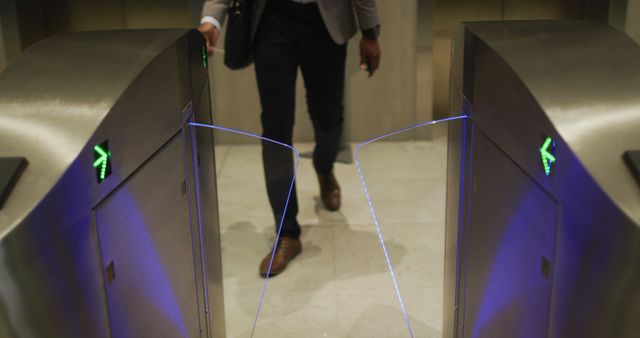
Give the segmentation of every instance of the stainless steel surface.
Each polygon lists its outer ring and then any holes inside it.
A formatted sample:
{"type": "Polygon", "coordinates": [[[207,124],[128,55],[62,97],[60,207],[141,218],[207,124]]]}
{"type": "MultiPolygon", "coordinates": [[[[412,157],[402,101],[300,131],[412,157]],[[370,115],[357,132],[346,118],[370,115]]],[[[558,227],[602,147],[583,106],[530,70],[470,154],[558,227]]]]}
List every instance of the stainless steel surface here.
{"type": "Polygon", "coordinates": [[[458,300],[450,290],[445,296],[445,331],[456,337],[536,336],[561,337],[635,337],[640,328],[636,315],[640,307],[640,275],[636,268],[640,263],[640,192],[622,158],[623,151],[638,148],[640,138],[640,48],[623,33],[594,22],[489,22],[464,24],[455,38],[454,69],[452,75],[472,108],[470,133],[461,136],[461,154],[450,153],[450,166],[467,168],[449,175],[461,175],[460,179],[450,179],[449,189],[456,189],[460,199],[448,201],[447,233],[459,236],[447,241],[447,252],[455,252],[458,257],[446,261],[446,283],[450,285],[454,270],[458,300]],[[556,140],[556,161],[552,176],[545,176],[539,152],[544,135],[556,140]],[[531,277],[516,283],[523,271],[541,271],[550,278],[551,289],[531,277]],[[476,190],[491,187],[490,193],[480,196],[476,190]],[[487,297],[489,307],[478,306],[482,297],[487,297]],[[546,258],[536,261],[535,252],[546,258]],[[510,215],[530,215],[506,219],[510,215]],[[540,311],[528,313],[536,305],[540,311]]]}
{"type": "Polygon", "coordinates": [[[188,202],[188,196],[182,192],[181,186],[186,176],[184,162],[173,160],[183,157],[184,145],[182,135],[177,135],[162,149],[95,209],[95,215],[100,246],[102,265],[105,270],[111,263],[115,268],[115,277],[105,285],[111,333],[115,337],[199,337],[199,322],[205,318],[199,318],[194,267],[198,262],[194,261],[188,202]]]}
{"type": "Polygon", "coordinates": [[[466,243],[468,254],[464,263],[466,267],[466,289],[464,305],[464,337],[505,337],[538,338],[546,336],[551,293],[550,261],[553,256],[559,208],[553,199],[496,147],[479,129],[474,132],[472,187],[469,192],[469,219],[466,243]]]}
{"type": "MultiPolygon", "coordinates": [[[[197,185],[201,203],[199,211],[205,221],[201,223],[199,234],[202,238],[204,254],[205,270],[203,276],[203,283],[208,301],[208,316],[206,316],[213,337],[225,337],[226,333],[222,278],[222,263],[221,240],[219,228],[218,200],[216,170],[214,148],[200,146],[196,148],[197,155],[191,156],[194,173],[191,177],[198,178],[197,185]]],[[[212,124],[211,103],[209,81],[202,81],[200,96],[197,100],[199,106],[196,106],[195,117],[198,122],[212,124]]],[[[214,133],[212,129],[204,128],[191,128],[189,135],[195,138],[198,145],[214,145],[214,133]]]]}
{"type": "MultiPolygon", "coordinates": [[[[479,1],[450,0],[446,1],[436,1],[435,6],[433,65],[434,77],[434,116],[439,119],[448,115],[448,82],[450,67],[450,42],[457,25],[461,22],[468,21],[500,20],[559,20],[576,19],[595,20],[601,22],[607,22],[610,3],[619,3],[625,0],[538,0],[534,1],[528,0],[489,0],[479,1]]],[[[615,6],[616,12],[619,6],[615,6]]]]}
{"type": "MultiPolygon", "coordinates": [[[[466,164],[471,161],[472,152],[467,150],[472,146],[473,127],[469,118],[459,123],[449,123],[448,135],[447,200],[445,231],[445,253],[443,299],[443,337],[456,337],[458,330],[462,330],[461,310],[463,309],[466,270],[460,259],[466,256],[466,238],[465,227],[468,223],[465,206],[471,186],[471,180],[467,178],[470,174],[472,167],[466,164]]],[[[451,116],[467,115],[471,114],[470,105],[464,94],[469,82],[464,80],[472,75],[470,58],[465,58],[465,48],[471,48],[470,43],[471,39],[465,41],[465,33],[464,29],[458,29],[452,38],[451,55],[452,71],[450,75],[450,112],[451,116]]]]}
{"type": "MultiPolygon", "coordinates": [[[[117,34],[107,32],[63,35],[43,41],[25,52],[19,60],[5,71],[0,78],[0,134],[2,138],[0,153],[4,156],[25,156],[31,164],[23,176],[23,183],[17,187],[0,216],[0,237],[4,237],[11,229],[21,222],[61,177],[87,144],[99,125],[140,72],[163,50],[180,36],[176,31],[152,34],[140,31],[117,34]]],[[[129,113],[130,117],[142,115],[129,113]]],[[[87,159],[93,157],[92,153],[88,153],[87,159]]],[[[146,100],[150,105],[155,100],[146,100]]]]}
{"type": "MultiPolygon", "coordinates": [[[[146,176],[145,165],[156,153],[163,163],[148,162],[168,170],[185,167],[177,181],[198,182],[191,157],[192,139],[180,135],[188,118],[210,122],[210,108],[196,110],[191,117],[182,113],[192,101],[199,102],[208,79],[201,57],[203,38],[197,31],[176,30],[120,31],[81,33],[57,36],[36,44],[0,76],[0,156],[20,155],[29,158],[30,165],[0,214],[0,324],[0,337],[99,337],[120,336],[119,331],[109,332],[109,319],[117,330],[123,322],[149,323],[160,321],[168,325],[172,323],[161,310],[168,309],[172,316],[187,316],[187,336],[212,336],[207,316],[214,312],[218,318],[225,318],[218,298],[210,307],[205,275],[219,282],[222,278],[219,266],[203,260],[202,246],[184,243],[184,234],[189,233],[189,241],[198,241],[204,228],[217,231],[216,201],[211,194],[197,197],[192,188],[184,198],[189,200],[186,227],[177,231],[166,216],[161,223],[157,216],[163,211],[130,207],[152,227],[154,236],[166,238],[175,230],[183,235],[182,246],[192,254],[188,267],[176,258],[157,263],[173,278],[176,271],[191,270],[189,285],[169,284],[169,290],[162,290],[155,282],[118,274],[118,267],[127,263],[115,261],[115,280],[135,282],[114,293],[106,292],[103,278],[113,279],[113,268],[103,275],[101,259],[96,226],[100,226],[103,233],[108,233],[100,222],[101,218],[117,219],[120,215],[106,213],[104,208],[95,220],[92,210],[106,198],[121,202],[122,193],[131,182],[136,185],[138,174],[146,176]],[[112,157],[112,175],[99,185],[93,167],[93,146],[109,140],[112,157]],[[121,304],[114,295],[145,289],[150,293],[162,296],[138,301],[132,308],[147,308],[146,312],[129,312],[129,318],[110,318],[121,304]],[[184,307],[156,303],[172,295],[184,295],[178,301],[190,304],[197,298],[197,307],[189,311],[184,307]],[[172,139],[177,150],[170,156],[162,154],[161,149],[172,139]],[[194,200],[213,209],[199,217],[194,200]],[[201,319],[201,325],[194,324],[194,314],[201,319]]],[[[213,139],[201,139],[192,147],[200,153],[209,154],[209,161],[201,162],[203,176],[213,171],[213,139]]],[[[180,189],[173,180],[162,180],[166,185],[145,185],[147,198],[140,197],[141,204],[172,196],[154,195],[154,189],[180,189]]],[[[167,257],[174,246],[155,243],[153,247],[139,248],[148,256],[167,257]]],[[[211,235],[207,242],[211,251],[219,250],[218,238],[211,235]]],[[[136,234],[118,223],[120,240],[128,230],[132,240],[136,234]]],[[[112,247],[107,254],[124,258],[124,253],[112,247]]],[[[131,263],[144,261],[144,257],[129,257],[131,263]]],[[[212,175],[206,183],[215,189],[212,175]]],[[[105,241],[105,249],[117,241],[105,241]]],[[[224,337],[224,324],[222,330],[218,336],[224,337]]],[[[222,292],[211,295],[221,298],[222,292]]],[[[159,172],[159,176],[171,174],[159,172]]]]}
{"type": "Polygon", "coordinates": [[[483,24],[476,23],[469,26],[479,38],[503,59],[529,90],[535,101],[546,114],[550,122],[588,172],[621,209],[636,223],[640,223],[640,191],[634,184],[633,178],[621,159],[624,151],[636,148],[640,143],[640,95],[640,47],[625,34],[601,24],[590,22],[532,22],[526,23],[483,24]],[[550,73],[558,80],[550,82],[550,73]]]}

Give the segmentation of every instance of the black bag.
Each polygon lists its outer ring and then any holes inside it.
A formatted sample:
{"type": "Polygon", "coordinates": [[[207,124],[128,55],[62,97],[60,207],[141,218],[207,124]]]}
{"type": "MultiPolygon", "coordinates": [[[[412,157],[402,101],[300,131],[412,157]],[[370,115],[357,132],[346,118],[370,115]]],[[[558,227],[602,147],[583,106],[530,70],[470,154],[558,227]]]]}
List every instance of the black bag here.
{"type": "Polygon", "coordinates": [[[252,62],[252,54],[251,37],[252,29],[251,25],[252,15],[251,11],[252,5],[252,0],[232,0],[229,9],[229,15],[225,41],[225,51],[224,62],[226,66],[233,70],[241,69],[249,66],[252,62]]]}

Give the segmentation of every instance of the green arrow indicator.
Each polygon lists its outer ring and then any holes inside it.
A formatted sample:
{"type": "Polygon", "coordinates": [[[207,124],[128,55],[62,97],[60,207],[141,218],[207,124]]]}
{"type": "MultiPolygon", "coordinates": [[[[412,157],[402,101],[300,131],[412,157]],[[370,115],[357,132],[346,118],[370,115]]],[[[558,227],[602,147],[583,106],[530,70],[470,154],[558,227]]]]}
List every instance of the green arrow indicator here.
{"type": "Polygon", "coordinates": [[[539,150],[541,155],[542,162],[545,173],[548,177],[552,171],[552,166],[556,161],[556,157],[554,156],[555,148],[555,141],[550,137],[546,137],[546,138],[542,146],[539,150]]]}
{"type": "Polygon", "coordinates": [[[94,146],[94,158],[93,167],[96,168],[96,174],[98,179],[98,183],[102,183],[110,173],[110,162],[111,154],[108,148],[108,143],[105,141],[103,144],[94,146]]]}
{"type": "Polygon", "coordinates": [[[203,46],[202,49],[202,59],[203,65],[206,69],[208,65],[208,59],[206,46],[203,46]]]}

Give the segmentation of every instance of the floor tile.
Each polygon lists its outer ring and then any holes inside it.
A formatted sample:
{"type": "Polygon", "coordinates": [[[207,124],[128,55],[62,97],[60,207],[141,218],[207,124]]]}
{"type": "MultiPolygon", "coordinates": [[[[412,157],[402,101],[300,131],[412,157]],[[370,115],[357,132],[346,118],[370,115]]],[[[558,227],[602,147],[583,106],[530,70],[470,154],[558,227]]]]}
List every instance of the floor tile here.
{"type": "MultiPolygon", "coordinates": [[[[401,287],[420,288],[442,287],[443,275],[444,245],[444,235],[439,224],[427,225],[411,225],[393,224],[388,227],[381,229],[390,261],[392,265],[397,280],[401,287]]],[[[349,228],[335,228],[335,253],[336,257],[335,268],[336,280],[343,289],[359,289],[363,287],[373,287],[377,288],[394,287],[384,253],[382,249],[375,229],[365,231],[349,228]]]]}
{"type": "MultiPolygon", "coordinates": [[[[256,327],[254,338],[293,337],[337,337],[335,295],[333,291],[315,290],[317,291],[280,291],[269,293],[264,302],[256,327]]],[[[228,294],[226,300],[229,304],[226,309],[227,316],[232,318],[227,320],[227,332],[229,338],[250,338],[256,312],[253,306],[254,302],[250,295],[240,294],[228,294]]]]}
{"type": "MultiPolygon", "coordinates": [[[[355,338],[410,338],[409,330],[399,302],[391,290],[385,289],[370,289],[336,291],[337,298],[336,313],[340,335],[344,337],[355,338]]],[[[424,320],[429,316],[426,307],[429,303],[428,297],[416,294],[411,294],[419,299],[414,303],[424,305],[407,313],[410,326],[415,338],[430,338],[441,337],[441,326],[434,327],[424,320]]]]}
{"type": "MultiPolygon", "coordinates": [[[[258,269],[259,263],[272,249],[274,236],[268,228],[260,231],[246,227],[237,229],[228,229],[222,233],[222,249],[224,284],[225,292],[259,293],[262,289],[265,280],[259,276],[258,269]]],[[[302,290],[320,290],[330,281],[334,279],[333,229],[324,228],[304,227],[302,236],[303,250],[301,254],[292,261],[287,268],[286,273],[269,278],[267,292],[275,291],[302,290]]]]}
{"type": "MultiPolygon", "coordinates": [[[[342,209],[335,213],[324,209],[319,199],[317,179],[310,158],[301,158],[297,181],[300,213],[297,217],[303,228],[303,253],[291,262],[285,273],[269,279],[258,328],[254,337],[382,337],[386,338],[409,337],[408,332],[356,167],[352,165],[337,163],[334,170],[342,188],[342,209]]],[[[441,337],[444,242],[444,216],[446,193],[446,135],[441,135],[428,142],[393,142],[373,144],[363,152],[363,170],[384,239],[415,337],[441,337]]],[[[264,188],[260,149],[258,145],[232,145],[219,149],[218,185],[219,189],[225,298],[228,338],[249,337],[264,283],[257,270],[260,261],[273,245],[275,226],[264,188]]],[[[312,143],[295,145],[302,152],[312,150],[312,143]]]]}

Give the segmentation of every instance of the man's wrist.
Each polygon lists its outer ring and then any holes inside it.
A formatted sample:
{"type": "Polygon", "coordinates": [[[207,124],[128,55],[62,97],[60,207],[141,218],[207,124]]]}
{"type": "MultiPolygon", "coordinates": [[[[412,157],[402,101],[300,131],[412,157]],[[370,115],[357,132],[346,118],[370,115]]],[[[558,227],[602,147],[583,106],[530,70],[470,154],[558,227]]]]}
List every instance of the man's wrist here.
{"type": "Polygon", "coordinates": [[[365,38],[373,40],[377,39],[380,34],[380,25],[378,25],[372,28],[362,30],[362,34],[363,38],[365,38]]]}
{"type": "Polygon", "coordinates": [[[212,24],[219,32],[221,28],[221,25],[219,21],[213,17],[211,16],[204,16],[201,20],[200,24],[208,23],[212,24]]]}

